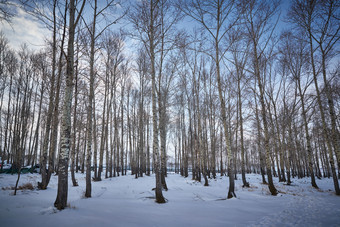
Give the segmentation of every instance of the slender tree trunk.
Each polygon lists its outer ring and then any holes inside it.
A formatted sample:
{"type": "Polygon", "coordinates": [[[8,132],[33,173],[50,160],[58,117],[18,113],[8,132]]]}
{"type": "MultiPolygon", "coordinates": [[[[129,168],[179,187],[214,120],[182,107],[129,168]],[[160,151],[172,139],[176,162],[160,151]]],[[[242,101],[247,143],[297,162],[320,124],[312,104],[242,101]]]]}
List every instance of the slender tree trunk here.
{"type": "MultiPolygon", "coordinates": [[[[75,82],[75,96],[73,116],[73,136],[71,155],[71,168],[70,166],[71,173],[71,177],[73,186],[78,186],[77,179],[76,181],[75,175],[75,162],[76,144],[76,135],[77,115],[78,97],[78,69],[79,49],[79,45],[77,45],[77,59],[76,63],[75,82]]],[[[77,166],[76,166],[77,169],[79,167],[77,166]]],[[[78,42],[78,37],[77,40],[78,42]]]]}
{"type": "Polygon", "coordinates": [[[154,162],[155,171],[156,177],[156,184],[155,195],[157,203],[164,203],[166,202],[163,196],[162,191],[161,173],[160,162],[159,150],[158,131],[159,131],[158,126],[157,108],[156,89],[156,73],[155,50],[155,39],[154,41],[155,29],[154,20],[155,14],[155,10],[158,3],[151,0],[150,5],[150,23],[149,40],[150,56],[151,64],[152,96],[152,106],[153,140],[153,153],[155,157],[154,162]]]}
{"type": "Polygon", "coordinates": [[[97,158],[98,150],[97,130],[97,117],[96,112],[95,97],[93,97],[93,115],[92,113],[93,119],[93,154],[93,165],[94,177],[92,177],[96,180],[98,176],[98,162],[97,158]]]}
{"type": "MultiPolygon", "coordinates": [[[[331,130],[330,135],[334,149],[334,152],[338,162],[338,172],[340,168],[340,144],[339,137],[340,139],[339,133],[336,128],[337,124],[336,119],[336,114],[335,112],[333,98],[331,93],[331,89],[329,86],[329,82],[327,81],[326,70],[326,55],[322,47],[321,45],[322,59],[322,73],[325,86],[325,91],[327,98],[330,120],[331,118],[331,130]]],[[[334,161],[334,157],[332,156],[330,160],[331,160],[331,164],[332,172],[333,179],[336,193],[336,195],[340,195],[340,191],[338,179],[336,173],[334,161]]]]}
{"type": "Polygon", "coordinates": [[[75,29],[77,22],[85,4],[84,0],[82,6],[77,19],[75,23],[75,14],[76,8],[74,0],[70,0],[69,11],[69,33],[67,55],[66,80],[65,96],[64,99],[62,120],[61,141],[61,147],[59,155],[59,160],[58,167],[59,165],[58,178],[58,187],[56,200],[54,204],[55,207],[60,210],[65,208],[67,206],[68,188],[68,163],[70,147],[71,131],[71,114],[72,96],[73,88],[74,50],[74,41],[75,29]]]}
{"type": "Polygon", "coordinates": [[[121,130],[120,147],[120,159],[119,161],[118,159],[118,164],[120,160],[120,166],[121,174],[123,177],[124,173],[124,94],[125,86],[123,85],[121,92],[121,130]]]}
{"type": "Polygon", "coordinates": [[[255,62],[255,75],[257,80],[257,84],[259,88],[260,94],[261,113],[262,117],[264,133],[265,138],[264,139],[264,146],[266,153],[266,168],[268,179],[268,183],[269,189],[272,195],[277,195],[278,193],[274,185],[272,177],[271,164],[270,159],[271,153],[270,155],[269,138],[268,124],[267,121],[266,110],[264,92],[264,86],[262,83],[260,75],[260,71],[258,59],[257,49],[257,45],[255,41],[255,39],[253,39],[254,50],[255,62]]]}
{"type": "Polygon", "coordinates": [[[101,137],[100,146],[99,163],[99,167],[98,171],[97,178],[94,179],[97,181],[101,181],[101,174],[103,170],[103,165],[104,149],[105,143],[106,145],[107,133],[106,133],[108,121],[105,120],[110,110],[108,110],[106,109],[108,105],[107,103],[108,95],[108,85],[109,81],[108,79],[109,75],[108,68],[108,61],[109,61],[108,59],[106,65],[105,82],[104,101],[103,107],[102,120],[102,124],[101,137]]]}
{"type": "Polygon", "coordinates": [[[50,139],[51,124],[53,111],[54,107],[55,77],[56,59],[56,26],[56,6],[57,2],[58,1],[54,0],[53,7],[53,18],[54,23],[53,34],[53,38],[52,59],[52,75],[50,83],[51,85],[49,97],[49,103],[47,116],[45,134],[43,145],[43,152],[41,166],[41,171],[42,181],[38,183],[38,187],[41,189],[46,189],[48,184],[48,175],[46,171],[46,170],[48,147],[50,139]]]}
{"type": "Polygon", "coordinates": [[[326,123],[325,118],[324,110],[322,105],[320,92],[319,89],[317,77],[317,74],[314,61],[314,52],[313,43],[311,35],[311,31],[309,31],[309,42],[311,54],[311,62],[313,73],[313,77],[316,91],[317,95],[317,100],[321,116],[322,125],[323,131],[325,137],[327,148],[329,154],[330,164],[332,172],[333,181],[336,194],[340,196],[340,190],[334,163],[333,151],[329,136],[326,123]]]}
{"type": "Polygon", "coordinates": [[[11,72],[10,77],[10,81],[9,90],[8,99],[6,123],[5,132],[4,143],[4,147],[1,166],[1,172],[3,169],[5,159],[4,157],[7,150],[7,161],[9,158],[9,144],[11,143],[7,141],[10,140],[11,130],[9,130],[10,114],[11,97],[12,93],[13,75],[11,72]],[[9,139],[8,136],[8,130],[10,132],[9,139]]]}
{"type": "Polygon", "coordinates": [[[302,110],[302,114],[306,138],[307,146],[308,165],[310,176],[311,174],[311,183],[314,188],[318,188],[317,184],[316,184],[313,166],[312,156],[313,156],[312,152],[312,148],[309,134],[308,125],[305,107],[304,100],[304,95],[303,97],[300,80],[299,78],[297,82],[301,102],[302,110]]]}
{"type": "Polygon", "coordinates": [[[158,95],[159,118],[159,123],[160,139],[160,143],[161,163],[161,180],[162,186],[166,191],[168,190],[165,178],[167,173],[166,160],[166,118],[166,111],[165,100],[162,99],[166,99],[165,94],[161,94],[161,84],[159,84],[159,89],[160,91],[158,95]]]}
{"type": "MultiPolygon", "coordinates": [[[[94,115],[93,117],[94,109],[93,111],[94,93],[94,72],[95,38],[96,27],[97,5],[97,0],[95,0],[94,3],[94,9],[93,18],[92,29],[90,32],[91,36],[90,55],[90,87],[88,105],[88,124],[87,128],[88,136],[87,134],[88,140],[87,144],[86,167],[86,186],[85,197],[87,198],[91,197],[91,188],[92,190],[91,181],[91,165],[92,149],[93,135],[93,131],[96,130],[93,126],[93,121],[94,115]]],[[[98,160],[94,160],[95,164],[98,160]]]]}
{"type": "MultiPolygon", "coordinates": [[[[237,80],[238,86],[238,100],[239,118],[240,135],[241,155],[241,169],[242,177],[243,187],[249,187],[249,183],[246,180],[245,171],[244,148],[243,122],[242,111],[242,106],[241,93],[240,78],[238,78],[238,82],[237,80]]],[[[238,72],[239,77],[240,75],[240,72],[238,72]]]]}
{"type": "MultiPolygon", "coordinates": [[[[230,141],[228,133],[227,119],[226,114],[226,110],[225,101],[223,97],[222,88],[222,84],[220,76],[219,55],[219,47],[217,46],[215,47],[216,53],[216,61],[215,59],[216,67],[216,72],[218,87],[219,96],[221,108],[222,122],[224,130],[226,146],[228,159],[228,165],[229,185],[228,198],[236,197],[236,195],[234,191],[235,189],[234,176],[233,161],[233,157],[231,149],[230,141]]],[[[216,45],[218,45],[217,43],[216,41],[216,45]]]]}

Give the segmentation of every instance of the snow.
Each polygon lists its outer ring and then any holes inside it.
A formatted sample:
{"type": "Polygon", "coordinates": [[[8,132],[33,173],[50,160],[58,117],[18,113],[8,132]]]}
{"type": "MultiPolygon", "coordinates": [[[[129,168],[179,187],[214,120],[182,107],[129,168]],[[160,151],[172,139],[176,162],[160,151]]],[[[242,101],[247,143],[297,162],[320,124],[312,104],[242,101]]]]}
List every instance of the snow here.
{"type": "MultiPolygon", "coordinates": [[[[47,190],[19,190],[16,196],[13,196],[13,190],[0,190],[0,226],[325,226],[340,226],[340,197],[334,194],[332,179],[316,180],[320,190],[312,188],[308,179],[293,179],[293,186],[288,186],[275,180],[275,185],[281,193],[277,196],[271,196],[267,186],[261,184],[261,176],[252,174],[246,176],[251,185],[251,188],[242,188],[242,180],[236,180],[236,198],[226,200],[229,181],[227,177],[219,177],[215,180],[209,180],[210,187],[204,187],[202,183],[170,173],[167,178],[168,191],[163,191],[164,197],[168,200],[166,204],[158,204],[154,202],[154,192],[155,178],[146,176],[136,179],[130,175],[104,179],[100,182],[92,182],[92,198],[84,198],[85,186],[85,174],[75,174],[80,186],[72,188],[69,178],[69,208],[59,212],[53,206],[57,192],[57,176],[53,176],[47,190]]],[[[0,188],[7,188],[15,185],[17,175],[0,174],[0,188]]],[[[41,179],[40,174],[22,174],[19,184],[32,183],[35,187],[41,179]]]]}

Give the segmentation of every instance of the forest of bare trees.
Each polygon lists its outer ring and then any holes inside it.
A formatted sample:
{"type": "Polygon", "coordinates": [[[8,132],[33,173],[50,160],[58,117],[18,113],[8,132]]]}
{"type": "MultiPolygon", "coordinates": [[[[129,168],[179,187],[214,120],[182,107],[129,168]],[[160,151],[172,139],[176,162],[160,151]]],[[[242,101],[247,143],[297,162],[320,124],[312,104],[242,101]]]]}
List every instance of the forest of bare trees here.
{"type": "Polygon", "coordinates": [[[235,178],[241,177],[245,188],[253,183],[247,181],[246,174],[255,173],[262,175],[261,182],[267,184],[272,195],[278,194],[273,178],[290,185],[294,178],[308,177],[312,186],[318,188],[315,178],[333,178],[335,195],[340,195],[339,183],[340,171],[340,44],[340,2],[333,0],[291,0],[289,4],[266,0],[215,0],[211,1],[189,0],[160,0],[122,1],[74,0],[22,1],[17,5],[0,0],[0,23],[11,23],[14,7],[21,7],[28,13],[36,17],[49,31],[44,48],[34,52],[25,44],[14,50],[4,32],[0,32],[0,144],[1,172],[5,163],[12,163],[11,172],[20,174],[22,167],[41,165],[40,190],[47,189],[52,174],[58,175],[58,194],[54,206],[61,210],[67,206],[68,174],[72,176],[72,186],[78,186],[75,172],[86,173],[86,197],[91,197],[91,182],[132,173],[136,178],[155,174],[155,198],[158,203],[166,203],[162,190],[167,190],[167,172],[171,171],[208,185],[209,181],[221,175],[229,176],[228,198],[236,197],[235,178]]]}

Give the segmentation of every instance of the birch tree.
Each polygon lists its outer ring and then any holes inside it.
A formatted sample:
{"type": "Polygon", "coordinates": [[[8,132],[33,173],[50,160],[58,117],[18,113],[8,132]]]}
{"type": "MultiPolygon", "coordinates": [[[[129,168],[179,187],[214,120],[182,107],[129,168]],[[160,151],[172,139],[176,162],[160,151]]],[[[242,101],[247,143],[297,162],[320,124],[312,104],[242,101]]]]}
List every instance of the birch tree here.
{"type": "Polygon", "coordinates": [[[327,148],[329,155],[329,160],[331,168],[335,191],[337,195],[340,195],[340,189],[335,167],[334,152],[339,159],[340,153],[339,136],[337,136],[336,129],[336,117],[334,107],[334,103],[332,95],[332,90],[330,84],[330,80],[327,74],[329,73],[328,65],[334,55],[335,57],[338,51],[336,43],[340,40],[340,29],[339,16],[340,6],[338,2],[333,0],[323,1],[308,1],[294,0],[289,11],[290,22],[299,30],[305,34],[304,40],[308,43],[310,56],[310,65],[312,69],[314,83],[317,97],[317,101],[321,117],[323,132],[325,137],[327,148]],[[320,83],[319,76],[321,74],[325,93],[327,99],[329,114],[327,115],[326,111],[321,99],[320,83]],[[330,130],[328,130],[327,119],[331,121],[330,130]],[[318,64],[318,57],[322,61],[318,64]],[[319,73],[319,67],[322,69],[319,73]]]}
{"type": "Polygon", "coordinates": [[[236,197],[235,188],[233,162],[233,158],[230,141],[230,136],[228,132],[228,128],[225,99],[223,95],[221,69],[221,62],[228,48],[223,47],[222,43],[230,29],[236,24],[237,18],[233,14],[235,11],[236,3],[232,0],[218,0],[213,2],[209,2],[197,0],[192,0],[178,6],[182,9],[184,13],[198,22],[203,29],[208,34],[210,46],[205,52],[212,58],[215,63],[216,71],[216,76],[218,88],[222,121],[224,131],[228,160],[229,189],[228,194],[228,198],[236,197]]]}
{"type": "MultiPolygon", "coordinates": [[[[93,129],[93,119],[95,118],[94,114],[94,110],[93,106],[95,98],[94,86],[95,78],[95,52],[97,51],[96,46],[96,41],[111,25],[117,23],[118,19],[110,21],[102,28],[97,29],[97,21],[99,20],[106,19],[106,12],[114,7],[118,4],[113,0],[106,3],[102,8],[98,8],[98,1],[94,0],[93,2],[90,2],[91,7],[93,10],[93,19],[89,25],[85,23],[87,29],[90,35],[90,52],[89,56],[90,60],[89,65],[90,68],[89,73],[89,87],[88,114],[88,123],[87,130],[88,134],[87,136],[88,140],[87,144],[86,167],[86,188],[85,197],[91,197],[91,164],[92,150],[93,134],[96,128],[93,129]]],[[[97,164],[96,155],[95,155],[94,162],[95,173],[97,173],[97,164]]],[[[97,174],[95,174],[95,179],[98,180],[97,174]]],[[[97,154],[97,151],[95,149],[95,154],[97,154]]]]}
{"type": "Polygon", "coordinates": [[[166,203],[162,193],[161,170],[160,162],[159,145],[159,126],[157,104],[157,87],[156,81],[157,69],[156,54],[160,44],[160,29],[161,19],[160,14],[161,2],[158,0],[145,1],[140,2],[134,7],[129,16],[129,19],[137,33],[135,37],[142,42],[142,44],[145,48],[149,58],[150,58],[150,67],[152,94],[152,120],[153,130],[152,128],[153,136],[153,154],[155,158],[154,161],[154,171],[156,175],[156,182],[155,195],[157,203],[166,203]]]}
{"type": "Polygon", "coordinates": [[[309,67],[307,66],[308,60],[308,53],[306,43],[299,39],[293,37],[292,33],[284,33],[284,43],[282,48],[283,54],[283,59],[287,66],[292,76],[292,79],[295,81],[300,99],[301,105],[303,122],[305,133],[307,147],[308,163],[309,171],[311,178],[311,183],[313,187],[318,188],[318,187],[315,181],[315,177],[313,163],[313,155],[307,116],[306,101],[306,92],[311,82],[308,73],[306,79],[306,85],[303,87],[302,81],[304,81],[303,75],[307,73],[304,72],[309,67]]]}
{"type": "Polygon", "coordinates": [[[58,178],[58,187],[56,200],[54,203],[55,207],[60,210],[64,209],[67,205],[68,185],[68,164],[70,148],[71,134],[71,109],[73,88],[74,68],[74,42],[75,30],[85,5],[85,0],[82,2],[81,6],[77,11],[77,6],[75,0],[70,0],[69,9],[69,24],[68,33],[69,31],[68,40],[67,56],[66,79],[66,83],[65,94],[64,98],[63,105],[61,132],[61,147],[60,149],[58,167],[59,165],[58,178]],[[76,11],[79,12],[76,18],[76,11]]]}
{"type": "Polygon", "coordinates": [[[244,21],[247,32],[247,35],[251,43],[252,47],[251,51],[253,68],[252,73],[255,77],[259,92],[259,100],[261,107],[261,114],[264,133],[264,148],[266,153],[265,161],[266,159],[266,170],[268,178],[268,183],[269,189],[272,195],[277,195],[277,191],[274,185],[271,167],[271,153],[269,143],[270,136],[268,126],[267,107],[265,99],[266,86],[265,82],[266,72],[264,69],[265,64],[265,59],[269,59],[269,56],[265,56],[267,51],[276,25],[271,25],[271,21],[276,14],[278,5],[277,0],[273,3],[265,0],[250,0],[243,2],[244,6],[244,10],[242,14],[242,20],[244,21]]]}

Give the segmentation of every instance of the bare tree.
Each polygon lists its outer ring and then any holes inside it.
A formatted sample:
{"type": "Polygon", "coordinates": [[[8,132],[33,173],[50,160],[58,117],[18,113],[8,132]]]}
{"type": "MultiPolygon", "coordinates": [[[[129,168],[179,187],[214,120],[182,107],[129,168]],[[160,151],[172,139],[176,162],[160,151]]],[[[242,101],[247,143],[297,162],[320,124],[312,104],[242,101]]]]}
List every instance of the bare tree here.
{"type": "Polygon", "coordinates": [[[13,7],[15,7],[15,5],[12,1],[4,0],[0,0],[0,22],[2,23],[4,21],[10,24],[11,24],[11,21],[15,14],[13,7]]]}
{"type": "MultiPolygon", "coordinates": [[[[85,197],[91,197],[91,166],[92,148],[93,134],[97,129],[92,127],[96,122],[92,119],[95,118],[93,104],[94,106],[95,95],[94,90],[95,74],[95,70],[94,66],[95,62],[96,44],[97,39],[113,24],[115,24],[121,17],[117,19],[108,22],[105,27],[97,29],[97,21],[102,19],[106,19],[106,11],[110,10],[118,4],[120,4],[112,0],[106,3],[102,8],[98,8],[98,1],[94,0],[93,5],[90,3],[91,7],[93,10],[93,20],[91,21],[91,25],[87,25],[85,21],[84,21],[90,35],[90,52],[89,56],[90,60],[89,65],[90,69],[89,73],[90,79],[89,77],[90,92],[89,90],[88,113],[88,128],[87,126],[88,137],[86,161],[86,188],[85,197]]],[[[97,172],[97,150],[95,150],[94,164],[95,172],[95,179],[98,179],[97,172]]]]}
{"type": "Polygon", "coordinates": [[[226,35],[235,24],[237,20],[233,14],[236,6],[235,1],[219,0],[215,2],[205,2],[196,0],[185,2],[186,3],[178,6],[182,9],[185,14],[197,21],[208,34],[211,46],[212,52],[208,53],[209,49],[205,52],[214,60],[216,69],[216,76],[217,80],[223,126],[224,130],[228,161],[229,187],[228,198],[236,197],[235,190],[233,162],[233,157],[231,149],[230,138],[228,134],[228,129],[226,107],[222,86],[221,75],[221,62],[228,48],[224,48],[221,44],[226,35]]]}
{"type": "Polygon", "coordinates": [[[153,140],[154,170],[156,174],[156,183],[155,194],[157,203],[166,203],[162,193],[161,171],[159,149],[159,125],[157,113],[157,94],[156,96],[157,88],[156,79],[157,71],[156,67],[157,67],[156,57],[157,51],[160,47],[160,35],[162,34],[160,30],[161,20],[162,19],[161,14],[162,1],[156,0],[151,0],[149,1],[142,1],[135,6],[131,11],[129,15],[129,19],[133,25],[137,33],[134,37],[140,40],[145,48],[149,58],[150,58],[150,62],[151,72],[150,70],[152,85],[152,114],[153,136],[153,140]]]}
{"type": "MultiPolygon", "coordinates": [[[[51,127],[52,117],[54,106],[54,99],[55,85],[56,53],[57,49],[56,44],[57,46],[56,39],[56,29],[57,31],[56,22],[56,6],[57,2],[58,1],[54,0],[53,7],[53,16],[54,20],[53,21],[53,38],[52,57],[53,55],[52,64],[52,75],[50,84],[49,105],[48,109],[46,126],[45,131],[45,135],[43,145],[43,152],[41,164],[41,171],[42,181],[38,183],[38,187],[41,189],[46,189],[49,181],[48,176],[46,169],[48,149],[50,138],[51,127]]],[[[54,166],[50,166],[51,169],[54,166]]]]}
{"type": "Polygon", "coordinates": [[[317,101],[321,117],[323,130],[329,155],[329,160],[331,167],[333,180],[336,194],[340,196],[340,189],[335,167],[334,159],[333,146],[335,154],[339,157],[340,153],[340,147],[336,130],[336,117],[334,109],[334,104],[330,85],[330,81],[327,76],[327,64],[336,54],[336,44],[340,38],[339,12],[340,6],[338,2],[330,1],[308,1],[294,0],[289,11],[289,15],[291,23],[305,34],[304,40],[309,44],[310,50],[310,64],[312,68],[313,77],[315,88],[317,95],[317,101]],[[322,103],[318,77],[320,73],[317,68],[320,66],[329,109],[329,115],[326,117],[325,108],[322,103]],[[328,130],[326,120],[329,116],[331,123],[331,131],[328,130]],[[318,66],[317,57],[321,57],[321,65],[318,66]]]}
{"type": "Polygon", "coordinates": [[[277,191],[273,183],[271,164],[269,140],[269,135],[267,113],[267,108],[265,100],[265,86],[266,88],[265,80],[266,72],[264,68],[266,63],[264,59],[269,59],[270,56],[266,56],[266,52],[268,49],[275,27],[271,24],[271,20],[276,14],[278,5],[278,1],[271,2],[263,0],[251,0],[243,2],[244,6],[244,10],[242,14],[242,18],[245,24],[248,36],[252,46],[251,52],[253,63],[253,69],[252,73],[256,80],[260,94],[259,100],[261,105],[261,112],[264,134],[264,146],[266,153],[266,168],[268,179],[268,183],[269,189],[272,195],[277,195],[277,191]]]}
{"type": "Polygon", "coordinates": [[[283,62],[286,63],[289,70],[292,76],[292,78],[295,82],[297,87],[298,93],[300,97],[302,112],[305,134],[307,145],[308,165],[311,178],[311,183],[313,187],[318,188],[318,187],[315,181],[315,177],[312,158],[312,149],[310,135],[308,126],[308,122],[306,106],[305,102],[306,102],[305,94],[311,82],[307,75],[306,81],[307,81],[306,85],[303,87],[301,80],[303,79],[303,75],[308,66],[307,65],[309,58],[308,59],[309,52],[305,49],[307,48],[306,44],[303,40],[293,37],[292,33],[285,33],[283,37],[284,37],[283,46],[282,45],[283,62]]]}
{"type": "Polygon", "coordinates": [[[241,171],[242,177],[243,187],[249,187],[249,183],[246,181],[245,170],[245,156],[244,133],[244,121],[242,108],[243,104],[242,95],[242,90],[244,90],[244,84],[241,88],[242,81],[246,80],[245,75],[245,66],[248,61],[248,53],[245,49],[249,47],[249,41],[242,39],[242,32],[240,29],[238,30],[235,29],[231,34],[229,38],[233,44],[231,50],[236,71],[237,89],[237,99],[238,111],[239,119],[238,120],[240,133],[241,159],[241,171]],[[243,44],[244,48],[241,48],[243,44]]]}
{"type": "Polygon", "coordinates": [[[58,178],[58,191],[56,200],[53,205],[59,210],[63,209],[67,206],[68,184],[68,164],[70,148],[71,132],[71,109],[73,88],[74,68],[74,40],[75,30],[85,5],[85,0],[83,1],[81,6],[79,10],[77,10],[77,5],[75,4],[75,0],[70,0],[69,9],[69,32],[67,54],[66,82],[65,95],[63,105],[62,121],[61,142],[61,147],[59,155],[59,160],[58,167],[59,165],[58,178]],[[76,11],[78,11],[78,15],[76,19],[75,17],[76,11]]]}

